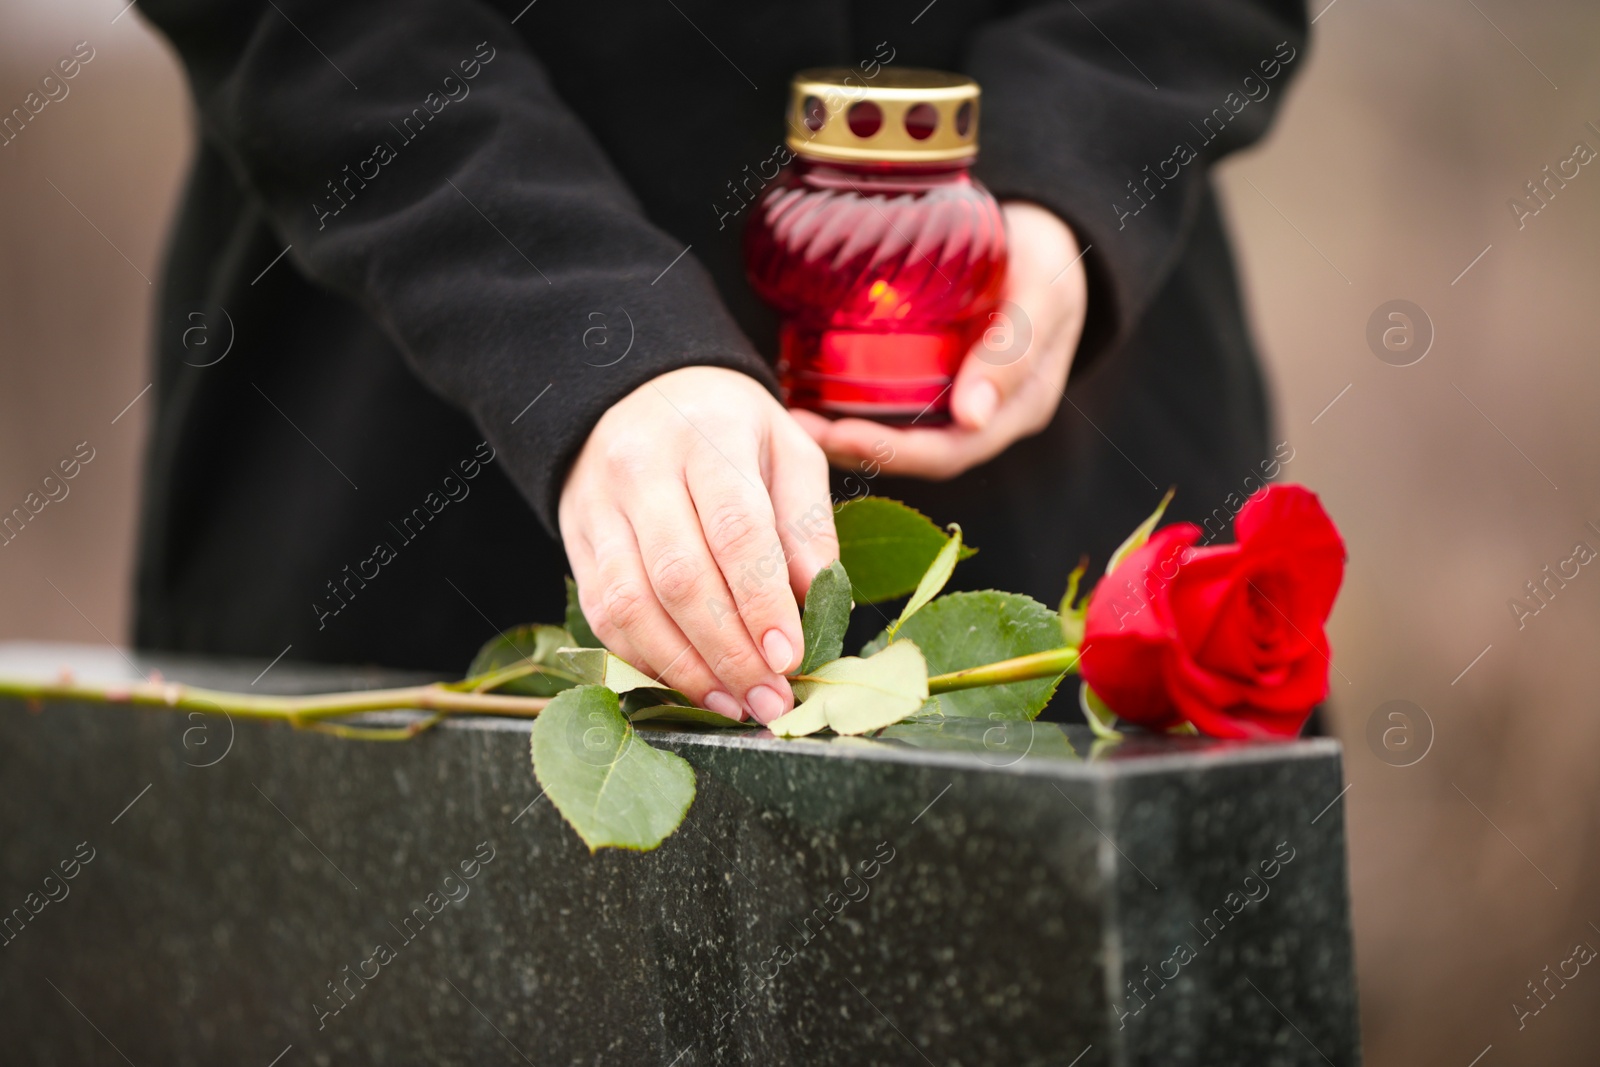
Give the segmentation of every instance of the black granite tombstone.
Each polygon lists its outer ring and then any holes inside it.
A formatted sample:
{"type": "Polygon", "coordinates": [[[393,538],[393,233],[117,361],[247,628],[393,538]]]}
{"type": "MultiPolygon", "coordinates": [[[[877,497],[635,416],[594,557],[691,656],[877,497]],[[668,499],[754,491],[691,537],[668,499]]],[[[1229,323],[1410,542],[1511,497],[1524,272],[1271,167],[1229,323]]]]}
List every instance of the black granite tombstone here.
{"type": "MultiPolygon", "coordinates": [[[[5,1062],[44,1064],[539,1064],[731,1064],[1352,1065],[1359,1062],[1349,923],[1339,747],[1329,739],[1265,745],[1133,736],[1109,746],[1072,727],[981,722],[857,739],[782,741],[761,735],[649,731],[648,738],[694,764],[699,792],[685,825],[654,853],[588,852],[541,793],[530,767],[526,722],[463,717],[405,744],[349,741],[258,723],[74,704],[34,707],[0,701],[0,1044],[5,1062]]],[[[284,692],[403,684],[395,674],[201,661],[130,659],[106,648],[0,645],[0,673],[51,673],[69,663],[82,678],[134,677],[135,668],[206,686],[284,692]]]]}

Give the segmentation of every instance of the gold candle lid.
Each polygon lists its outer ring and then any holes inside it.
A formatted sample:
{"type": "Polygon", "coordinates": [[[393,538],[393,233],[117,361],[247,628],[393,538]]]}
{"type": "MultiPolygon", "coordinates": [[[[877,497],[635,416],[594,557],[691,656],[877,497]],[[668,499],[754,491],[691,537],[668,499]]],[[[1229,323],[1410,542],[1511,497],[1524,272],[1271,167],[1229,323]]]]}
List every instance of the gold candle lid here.
{"type": "Polygon", "coordinates": [[[930,69],[882,67],[871,79],[854,68],[810,68],[796,74],[791,84],[787,145],[795,153],[811,158],[836,161],[935,162],[973,158],[977,154],[978,84],[969,77],[930,69]]]}

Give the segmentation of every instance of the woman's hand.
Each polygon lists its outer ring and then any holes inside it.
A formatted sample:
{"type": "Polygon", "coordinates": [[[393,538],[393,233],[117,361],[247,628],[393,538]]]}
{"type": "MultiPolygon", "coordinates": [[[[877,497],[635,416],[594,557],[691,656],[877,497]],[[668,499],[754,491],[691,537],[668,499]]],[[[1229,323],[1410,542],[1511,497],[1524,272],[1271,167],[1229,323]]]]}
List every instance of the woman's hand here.
{"type": "Polygon", "coordinates": [[[801,662],[803,643],[798,605],[816,572],[838,556],[825,455],[759,382],[737,371],[693,366],[656,377],[611,407],[596,424],[566,480],[559,506],[559,523],[586,617],[597,635],[616,654],[715,713],[768,723],[791,708],[794,697],[783,675],[801,662]]]}
{"type": "Polygon", "coordinates": [[[1041,431],[1055,415],[1085,320],[1087,283],[1078,242],[1069,228],[1049,210],[1028,202],[1014,201],[1001,206],[1007,225],[1009,259],[1003,306],[959,369],[951,394],[952,424],[943,427],[895,428],[857,418],[830,420],[812,412],[794,411],[795,418],[838,466],[853,467],[880,456],[886,443],[893,458],[882,465],[893,474],[936,479],[949,479],[992,458],[1018,440],[1041,431]]]}

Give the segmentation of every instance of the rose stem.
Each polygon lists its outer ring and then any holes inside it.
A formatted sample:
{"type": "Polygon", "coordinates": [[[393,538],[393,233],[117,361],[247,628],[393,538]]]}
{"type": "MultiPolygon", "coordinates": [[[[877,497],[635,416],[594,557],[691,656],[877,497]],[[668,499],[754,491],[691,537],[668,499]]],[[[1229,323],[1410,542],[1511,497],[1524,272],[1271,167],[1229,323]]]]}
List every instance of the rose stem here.
{"type": "Polygon", "coordinates": [[[930,677],[928,682],[930,694],[1054,677],[1076,670],[1080,651],[1073,647],[1064,647],[930,677]]]}
{"type": "MultiPolygon", "coordinates": [[[[537,672],[568,678],[567,672],[523,662],[456,682],[377,690],[294,696],[240,694],[164,682],[93,685],[59,679],[41,681],[0,678],[0,695],[37,702],[44,699],[130,705],[281,721],[339,736],[379,740],[403,740],[418,734],[452,712],[534,718],[551,699],[488,693],[482,690],[537,672]],[[348,726],[317,721],[372,710],[418,709],[437,713],[428,719],[395,729],[348,726]]],[[[1079,656],[1077,648],[1065,647],[930,677],[930,694],[1054,677],[1075,670],[1079,656]]]]}
{"type": "Polygon", "coordinates": [[[436,712],[426,718],[398,728],[360,727],[331,722],[312,720],[299,724],[299,728],[347,739],[381,741],[406,741],[431,728],[446,717],[446,712],[436,712]]]}
{"type": "Polygon", "coordinates": [[[576,674],[556,667],[538,664],[529,659],[508,666],[453,682],[441,683],[443,688],[454,691],[479,693],[496,688],[509,682],[531,674],[539,674],[579,683],[583,681],[576,674]]]}
{"type": "Polygon", "coordinates": [[[352,692],[295,696],[274,696],[231,693],[163,682],[90,685],[65,680],[39,681],[0,678],[0,695],[29,700],[73,700],[161,708],[208,713],[225,713],[246,718],[287,721],[297,726],[325,718],[378,710],[413,709],[449,713],[479,713],[527,717],[536,716],[550,698],[457,691],[444,684],[352,692]]]}

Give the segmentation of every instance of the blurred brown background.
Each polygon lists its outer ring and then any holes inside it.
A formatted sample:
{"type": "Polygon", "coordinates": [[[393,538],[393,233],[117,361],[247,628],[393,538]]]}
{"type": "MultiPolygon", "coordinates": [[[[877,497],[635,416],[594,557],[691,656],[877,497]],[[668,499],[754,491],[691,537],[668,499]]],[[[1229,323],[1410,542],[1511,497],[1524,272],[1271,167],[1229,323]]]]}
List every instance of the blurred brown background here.
{"type": "MultiPolygon", "coordinates": [[[[1583,166],[1521,230],[1506,201],[1584,142],[1599,150],[1600,7],[1571,0],[1520,6],[1505,0],[1314,0],[1314,42],[1273,138],[1221,172],[1256,328],[1275,385],[1281,437],[1296,450],[1285,476],[1316,488],[1345,532],[1353,558],[1332,630],[1337,653],[1331,719],[1345,742],[1364,1037],[1371,1065],[1594,1064],[1600,1039],[1600,977],[1586,969],[1519,1030],[1513,1003],[1534,1006],[1525,984],[1566,959],[1581,939],[1600,947],[1599,795],[1600,568],[1585,567],[1521,628],[1506,602],[1584,541],[1600,550],[1599,435],[1592,431],[1600,390],[1593,333],[1600,268],[1600,166],[1583,166]],[[1414,302],[1432,322],[1433,343],[1420,363],[1401,367],[1379,360],[1365,338],[1373,311],[1394,298],[1414,302]],[[1387,745],[1368,742],[1369,719],[1393,699],[1424,709],[1391,721],[1387,745]]],[[[0,5],[0,112],[8,112],[74,43],[88,39],[96,56],[16,141],[0,150],[0,511],[9,511],[84,440],[96,457],[0,557],[0,638],[127,639],[131,550],[145,417],[150,306],[166,230],[194,136],[189,104],[172,53],[120,1],[0,5]]]]}

